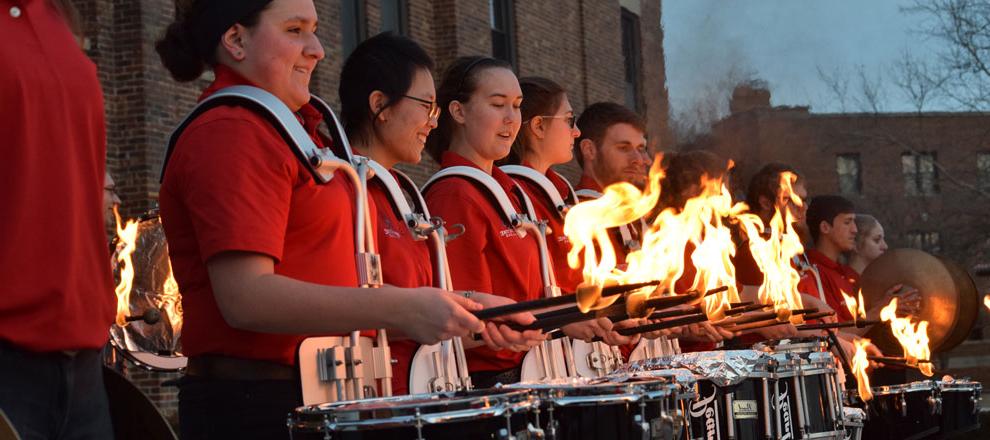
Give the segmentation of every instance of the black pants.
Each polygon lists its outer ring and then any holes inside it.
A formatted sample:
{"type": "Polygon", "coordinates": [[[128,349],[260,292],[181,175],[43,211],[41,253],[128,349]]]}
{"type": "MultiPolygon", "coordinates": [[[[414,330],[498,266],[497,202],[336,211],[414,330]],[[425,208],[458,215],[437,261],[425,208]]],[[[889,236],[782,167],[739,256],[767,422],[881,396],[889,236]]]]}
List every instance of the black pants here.
{"type": "Polygon", "coordinates": [[[259,380],[249,381],[227,380],[186,376],[179,383],[179,404],[180,436],[182,440],[219,439],[289,439],[287,421],[289,413],[302,404],[301,391],[297,382],[290,380],[259,380]]]}
{"type": "Polygon", "coordinates": [[[33,353],[9,346],[0,345],[0,406],[23,440],[48,439],[113,439],[113,433],[106,391],[104,387],[100,350],[83,350],[74,354],[56,353],[33,353]]]}

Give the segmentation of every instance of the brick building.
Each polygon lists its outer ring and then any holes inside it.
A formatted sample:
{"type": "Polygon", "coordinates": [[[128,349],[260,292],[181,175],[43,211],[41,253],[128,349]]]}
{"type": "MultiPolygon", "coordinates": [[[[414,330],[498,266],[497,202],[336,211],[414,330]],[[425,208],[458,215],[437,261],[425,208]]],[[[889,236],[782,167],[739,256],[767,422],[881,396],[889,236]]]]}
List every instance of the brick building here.
{"type": "MultiPolygon", "coordinates": [[[[990,162],[990,113],[867,113],[819,114],[809,112],[809,107],[770,107],[770,92],[764,89],[741,86],[734,91],[728,116],[714,125],[710,141],[712,149],[737,162],[733,185],[742,189],[752,174],[767,162],[776,161],[791,164],[807,177],[810,194],[840,194],[854,201],[858,211],[876,216],[884,226],[888,244],[892,247],[914,247],[958,261],[971,270],[990,261],[990,162]]],[[[990,288],[985,281],[981,290],[990,288]]]]}
{"type": "MultiPolygon", "coordinates": [[[[655,148],[670,140],[668,125],[668,107],[663,60],[660,0],[561,1],[465,0],[315,0],[321,21],[319,34],[328,55],[314,74],[311,90],[333,104],[337,103],[337,80],[346,53],[362,39],[386,29],[402,33],[416,40],[434,57],[441,72],[455,57],[476,54],[491,55],[512,61],[519,75],[545,75],[565,85],[571,102],[578,112],[588,104],[605,99],[629,104],[647,117],[651,144],[655,148]]],[[[157,196],[159,174],[165,140],[178,121],[194,104],[200,90],[209,82],[209,74],[192,83],[180,84],[171,79],[158,60],[153,45],[173,16],[173,2],[165,0],[76,0],[84,20],[85,50],[96,61],[106,97],[108,133],[108,165],[120,188],[125,215],[134,216],[154,206],[157,196]]],[[[419,167],[405,168],[418,180],[425,180],[436,168],[427,158],[419,167]]],[[[570,177],[576,173],[576,165],[561,167],[570,177]]]]}
{"type": "MultiPolygon", "coordinates": [[[[550,77],[566,87],[572,104],[578,112],[588,104],[603,100],[625,103],[642,113],[648,122],[651,147],[659,148],[670,141],[661,26],[661,0],[526,0],[315,0],[321,23],[319,33],[327,55],[313,76],[312,91],[336,105],[338,78],[346,54],[363,39],[386,29],[407,35],[419,42],[437,61],[436,78],[455,57],[475,54],[490,55],[511,61],[520,76],[535,75],[550,77]]],[[[123,202],[122,215],[133,218],[156,206],[159,174],[167,137],[211,79],[209,74],[192,83],[180,84],[171,79],[159,61],[153,45],[173,18],[173,2],[168,0],[75,0],[83,18],[84,49],[96,63],[106,99],[108,142],[108,169],[114,176],[123,202]]],[[[163,380],[176,378],[176,374],[154,374],[131,369],[131,379],[147,392],[171,420],[175,418],[174,388],[160,386],[163,380]]],[[[421,165],[405,169],[422,183],[436,168],[426,157],[421,165]]],[[[573,164],[561,167],[567,176],[577,178],[577,166],[573,164]]]]}

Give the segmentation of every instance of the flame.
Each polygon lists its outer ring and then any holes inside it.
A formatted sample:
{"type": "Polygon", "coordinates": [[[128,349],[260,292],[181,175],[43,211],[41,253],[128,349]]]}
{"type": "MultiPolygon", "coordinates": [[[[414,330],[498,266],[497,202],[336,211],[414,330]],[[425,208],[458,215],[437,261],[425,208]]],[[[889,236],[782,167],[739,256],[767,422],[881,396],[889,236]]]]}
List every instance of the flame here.
{"type": "Polygon", "coordinates": [[[984,304],[989,310],[990,308],[990,294],[987,294],[984,298],[984,304]]]}
{"type": "Polygon", "coordinates": [[[870,385],[869,378],[866,371],[869,365],[867,354],[865,349],[870,343],[870,339],[860,338],[855,338],[854,343],[856,350],[851,363],[851,367],[854,375],[857,381],[858,390],[860,398],[864,401],[872,400],[873,396],[870,385]]]}
{"type": "Polygon", "coordinates": [[[840,290],[846,306],[854,320],[866,320],[866,313],[862,291],[860,288],[858,295],[858,300],[846,294],[844,291],[840,290]]]}
{"type": "MultiPolygon", "coordinates": [[[[711,319],[721,319],[731,302],[738,302],[739,298],[732,258],[735,254],[731,225],[740,224],[749,241],[751,253],[765,276],[759,291],[760,302],[774,304],[777,311],[804,308],[797,287],[801,277],[791,264],[791,258],[804,251],[800,239],[792,225],[793,214],[785,206],[778,206],[768,228],[744,203],[734,203],[728,190],[719,177],[703,176],[698,184],[698,195],[687,200],[680,212],[670,207],[661,211],[641,236],[641,248],[626,255],[625,269],[621,271],[607,229],[633,222],[649,214],[658,202],[661,191],[660,181],[666,176],[659,155],[650,170],[648,187],[643,191],[627,183],[617,183],[606,188],[601,198],[580,203],[569,210],[565,218],[564,233],[573,244],[568,256],[568,264],[573,268],[581,268],[586,285],[624,284],[660,280],[661,285],[648,296],[680,291],[689,282],[689,289],[702,292],[722,286],[729,287],[725,292],[704,298],[704,310],[711,319]],[[693,279],[683,279],[686,260],[695,268],[693,279]]],[[[780,183],[782,194],[799,207],[802,201],[793,191],[792,185],[797,177],[791,173],[782,173],[780,183]]],[[[605,307],[613,298],[606,302],[585,300],[580,305],[583,309],[605,307]]],[[[803,320],[800,314],[789,318],[796,323],[803,320]]]]}
{"type": "Polygon", "coordinates": [[[162,286],[162,293],[157,302],[156,306],[167,314],[174,334],[179,334],[181,330],[183,318],[183,312],[181,304],[181,295],[179,291],[178,285],[174,278],[170,262],[167,258],[166,260],[168,275],[162,286]]]}
{"type": "MultiPolygon", "coordinates": [[[[738,219],[743,226],[748,237],[750,250],[754,259],[764,275],[764,280],[759,289],[759,300],[766,304],[774,304],[776,310],[788,309],[790,310],[803,308],[803,303],[798,286],[801,276],[791,263],[794,256],[801,254],[804,250],[800,237],[793,226],[793,214],[787,206],[777,206],[767,229],[760,218],[751,214],[739,215],[738,219]]],[[[798,179],[794,173],[784,172],[780,176],[779,185],[784,200],[789,200],[796,206],[801,207],[802,200],[793,192],[793,183],[798,179]]],[[[791,322],[798,323],[803,322],[803,315],[794,315],[791,322]]]]}
{"type": "Polygon", "coordinates": [[[919,360],[928,361],[930,357],[929,338],[927,333],[928,321],[913,323],[910,317],[902,318],[896,316],[897,299],[895,296],[890,303],[881,310],[881,320],[890,322],[891,331],[902,347],[908,365],[916,366],[923,375],[933,377],[932,364],[928,362],[918,363],[919,360]]]}
{"type": "Polygon", "coordinates": [[[129,308],[131,291],[135,274],[132,257],[136,249],[138,230],[138,220],[128,220],[122,229],[121,220],[116,204],[113,208],[116,224],[116,232],[118,240],[117,249],[117,261],[120,268],[120,281],[115,288],[115,294],[117,298],[116,324],[124,327],[127,323],[126,319],[130,314],[129,308]]]}

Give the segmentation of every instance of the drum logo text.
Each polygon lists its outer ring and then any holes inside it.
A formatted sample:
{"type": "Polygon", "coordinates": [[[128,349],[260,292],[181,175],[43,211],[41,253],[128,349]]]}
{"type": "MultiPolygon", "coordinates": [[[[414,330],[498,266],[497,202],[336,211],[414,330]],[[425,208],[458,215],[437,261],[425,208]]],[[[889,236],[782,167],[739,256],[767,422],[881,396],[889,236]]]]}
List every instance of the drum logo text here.
{"type": "Polygon", "coordinates": [[[699,400],[692,403],[690,413],[693,418],[699,418],[704,417],[704,423],[707,439],[716,439],[719,430],[715,399],[718,390],[713,389],[711,395],[705,398],[699,400]]]}
{"type": "Polygon", "coordinates": [[[777,396],[777,410],[781,420],[782,430],[780,440],[789,440],[793,438],[793,432],[792,428],[788,389],[785,383],[781,383],[782,387],[777,396]]]}

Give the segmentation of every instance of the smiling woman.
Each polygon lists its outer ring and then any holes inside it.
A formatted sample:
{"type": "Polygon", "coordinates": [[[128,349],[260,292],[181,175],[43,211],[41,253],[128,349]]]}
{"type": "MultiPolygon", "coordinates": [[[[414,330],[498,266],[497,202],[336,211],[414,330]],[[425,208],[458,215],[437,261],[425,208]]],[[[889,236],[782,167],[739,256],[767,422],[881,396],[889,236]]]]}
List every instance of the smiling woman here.
{"type": "MultiPolygon", "coordinates": [[[[179,413],[182,438],[285,438],[285,415],[302,403],[295,351],[307,335],[338,335],[361,329],[400,329],[403,334],[423,344],[483,330],[483,324],[468,312],[482,306],[460,295],[428,287],[404,289],[389,286],[361,290],[355,259],[355,186],[345,177],[336,177],[323,184],[316,182],[268,120],[248,107],[223,104],[197,114],[178,136],[165,167],[159,202],[175,277],[183,296],[184,317],[183,344],[189,363],[179,391],[179,413]]],[[[317,130],[323,116],[310,102],[309,83],[313,70],[326,54],[316,36],[318,17],[312,0],[197,0],[178,9],[177,19],[156,46],[165,66],[179,82],[195,80],[209,67],[215,74],[215,81],[202,93],[201,100],[229,86],[255,86],[275,96],[296,115],[315,146],[329,148],[331,141],[317,130]]],[[[401,100],[415,106],[423,128],[428,112],[413,101],[401,100]]],[[[369,215],[375,219],[375,203],[370,202],[369,215]]],[[[420,85],[431,86],[428,76],[420,85]]]]}

